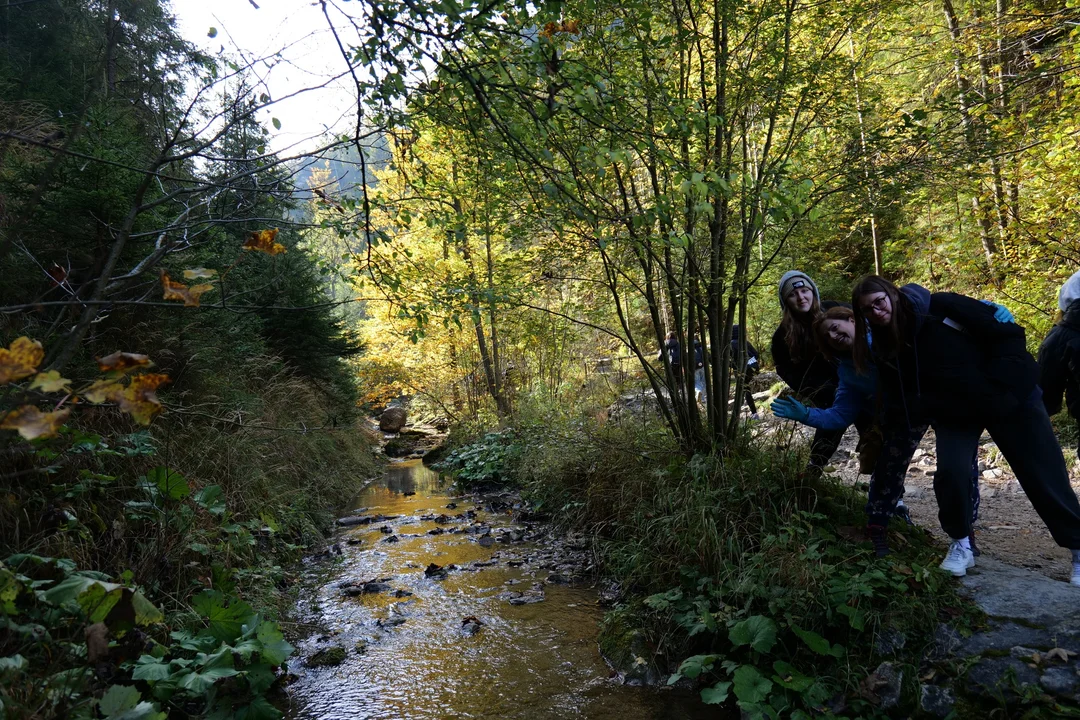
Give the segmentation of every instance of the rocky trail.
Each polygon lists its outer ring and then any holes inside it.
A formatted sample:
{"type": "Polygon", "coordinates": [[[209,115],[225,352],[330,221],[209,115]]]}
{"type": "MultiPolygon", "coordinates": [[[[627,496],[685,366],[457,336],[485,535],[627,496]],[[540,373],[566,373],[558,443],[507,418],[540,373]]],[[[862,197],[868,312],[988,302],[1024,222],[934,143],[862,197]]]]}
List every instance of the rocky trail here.
{"type": "MultiPolygon", "coordinates": [[[[979,450],[980,490],[981,499],[978,519],[975,524],[976,538],[984,558],[991,558],[1015,566],[1032,570],[1056,580],[1068,581],[1071,568],[1070,554],[1055,543],[989,436],[984,435],[979,450]]],[[[932,430],[927,432],[911,463],[905,481],[905,502],[915,523],[931,531],[945,543],[948,538],[940,528],[932,482],[936,469],[935,438],[932,430]]],[[[850,428],[832,462],[832,466],[847,483],[869,482],[869,475],[858,475],[858,462],[854,452],[858,434],[850,428]]],[[[1080,468],[1074,464],[1070,472],[1074,489],[1080,493],[1080,468]]],[[[1065,450],[1067,459],[1076,456],[1072,447],[1065,450]]]]}

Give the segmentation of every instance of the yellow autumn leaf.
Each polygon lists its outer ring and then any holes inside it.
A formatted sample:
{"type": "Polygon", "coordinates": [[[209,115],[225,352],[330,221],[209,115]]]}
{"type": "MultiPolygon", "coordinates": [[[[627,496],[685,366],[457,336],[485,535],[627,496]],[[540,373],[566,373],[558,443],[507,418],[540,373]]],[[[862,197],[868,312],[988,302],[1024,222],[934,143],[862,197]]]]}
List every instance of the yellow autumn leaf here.
{"type": "Polygon", "coordinates": [[[182,300],[185,306],[199,306],[201,295],[215,288],[209,284],[201,284],[190,287],[184,284],[171,280],[167,272],[162,271],[161,277],[164,290],[163,299],[168,300],[182,300]]]}
{"type": "Polygon", "coordinates": [[[46,392],[50,392],[67,391],[71,383],[69,379],[64,378],[55,370],[51,370],[45,373],[38,373],[30,385],[30,389],[37,389],[46,392]]]}
{"type": "Polygon", "coordinates": [[[246,250],[253,250],[271,255],[276,255],[286,252],[286,248],[282,244],[274,242],[279,229],[274,229],[255,231],[249,232],[242,248],[246,250]]]}
{"type": "Polygon", "coordinates": [[[208,279],[214,277],[218,274],[217,270],[208,268],[199,268],[187,269],[183,271],[184,278],[189,280],[200,279],[208,279]]]}
{"type": "Polygon", "coordinates": [[[44,351],[41,343],[24,336],[18,338],[12,342],[9,348],[0,348],[0,385],[23,379],[34,374],[38,366],[44,358],[44,351]]]}
{"type": "Polygon", "coordinates": [[[80,394],[91,403],[98,404],[110,401],[116,401],[117,397],[124,392],[124,386],[118,382],[111,380],[98,380],[93,383],[80,394]]]}
{"type": "Polygon", "coordinates": [[[147,355],[118,351],[104,357],[96,358],[100,371],[105,372],[126,372],[132,369],[142,367],[147,367],[153,364],[147,355]]]}
{"type": "Polygon", "coordinates": [[[68,408],[53,412],[43,412],[35,406],[27,405],[10,412],[0,422],[0,429],[17,431],[24,439],[29,440],[54,437],[72,411],[68,408]]]}

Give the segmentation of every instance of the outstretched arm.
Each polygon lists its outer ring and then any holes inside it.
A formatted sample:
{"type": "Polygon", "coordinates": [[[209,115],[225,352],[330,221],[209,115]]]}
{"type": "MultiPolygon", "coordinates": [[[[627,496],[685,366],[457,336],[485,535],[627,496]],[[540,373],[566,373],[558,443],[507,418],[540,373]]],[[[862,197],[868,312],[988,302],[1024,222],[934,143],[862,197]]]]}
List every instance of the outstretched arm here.
{"type": "Polygon", "coordinates": [[[828,408],[808,408],[796,399],[789,397],[774,401],[770,407],[776,416],[797,421],[815,428],[829,430],[838,430],[846,428],[854,422],[864,402],[863,394],[853,390],[841,380],[832,405],[828,408]]]}

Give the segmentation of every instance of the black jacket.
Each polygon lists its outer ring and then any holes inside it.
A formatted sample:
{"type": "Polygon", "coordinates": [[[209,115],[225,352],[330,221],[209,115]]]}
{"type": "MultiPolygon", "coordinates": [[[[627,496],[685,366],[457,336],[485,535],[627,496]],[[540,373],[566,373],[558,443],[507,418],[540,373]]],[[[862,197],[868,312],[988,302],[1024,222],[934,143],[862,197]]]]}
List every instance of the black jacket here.
{"type": "MultiPolygon", "coordinates": [[[[741,326],[737,324],[732,326],[731,355],[730,354],[732,368],[738,370],[736,366],[740,351],[741,333],[741,326]]],[[[746,343],[746,348],[747,352],[745,369],[752,372],[757,372],[760,368],[760,354],[747,338],[746,343]]]]}
{"type": "Polygon", "coordinates": [[[913,283],[900,289],[913,320],[894,355],[876,332],[873,348],[886,410],[893,419],[904,419],[910,426],[936,420],[982,424],[988,419],[1007,416],[1028,402],[1037,384],[1038,367],[1027,349],[1024,328],[1014,323],[999,323],[994,317],[994,308],[974,299],[954,293],[932,293],[913,283]]]}
{"type": "Polygon", "coordinates": [[[1056,324],[1041,344],[1038,357],[1039,371],[1039,384],[1042,389],[1045,407],[1051,416],[1061,411],[1063,393],[1070,415],[1074,418],[1080,419],[1080,362],[1080,303],[1074,302],[1069,307],[1061,321],[1056,324]]]}
{"type": "MultiPolygon", "coordinates": [[[[784,330],[781,325],[774,333],[771,344],[771,352],[778,376],[802,398],[819,407],[828,407],[832,405],[838,383],[837,367],[830,362],[817,350],[806,360],[797,363],[792,357],[786,342],[784,330]]],[[[822,305],[825,310],[842,304],[826,300],[822,305]]]]}

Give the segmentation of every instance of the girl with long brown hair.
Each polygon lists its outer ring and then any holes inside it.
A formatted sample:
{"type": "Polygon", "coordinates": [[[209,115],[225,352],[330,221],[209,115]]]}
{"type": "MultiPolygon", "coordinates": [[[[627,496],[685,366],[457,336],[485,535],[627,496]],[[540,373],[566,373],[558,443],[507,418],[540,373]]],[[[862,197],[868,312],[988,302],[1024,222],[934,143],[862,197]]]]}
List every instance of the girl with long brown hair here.
{"type": "MultiPolygon", "coordinates": [[[[781,278],[778,289],[779,299],[783,312],[782,322],[772,337],[771,351],[777,373],[802,401],[820,408],[832,407],[838,385],[837,368],[819,350],[812,329],[814,321],[821,315],[822,309],[839,306],[836,302],[821,302],[817,286],[810,277],[801,271],[794,270],[785,273],[781,278]]],[[[807,474],[818,476],[838,447],[847,426],[839,429],[817,429],[811,443],[807,474]]]]}
{"type": "Polygon", "coordinates": [[[914,428],[928,423],[936,433],[938,468],[933,482],[942,527],[953,540],[941,568],[959,577],[976,564],[968,540],[971,530],[971,499],[968,485],[971,459],[985,428],[1015,473],[1019,483],[1058,544],[1073,551],[1072,585],[1080,585],[1080,505],[1071,487],[1060,447],[1055,437],[1037,385],[1038,368],[1026,348],[1024,329],[1014,323],[996,321],[994,309],[979,301],[956,293],[932,293],[914,283],[900,288],[879,276],[867,276],[857,283],[851,296],[856,318],[854,357],[857,369],[866,373],[875,365],[887,412],[893,421],[914,428]],[[873,328],[873,343],[869,342],[867,328],[873,328]]]}

